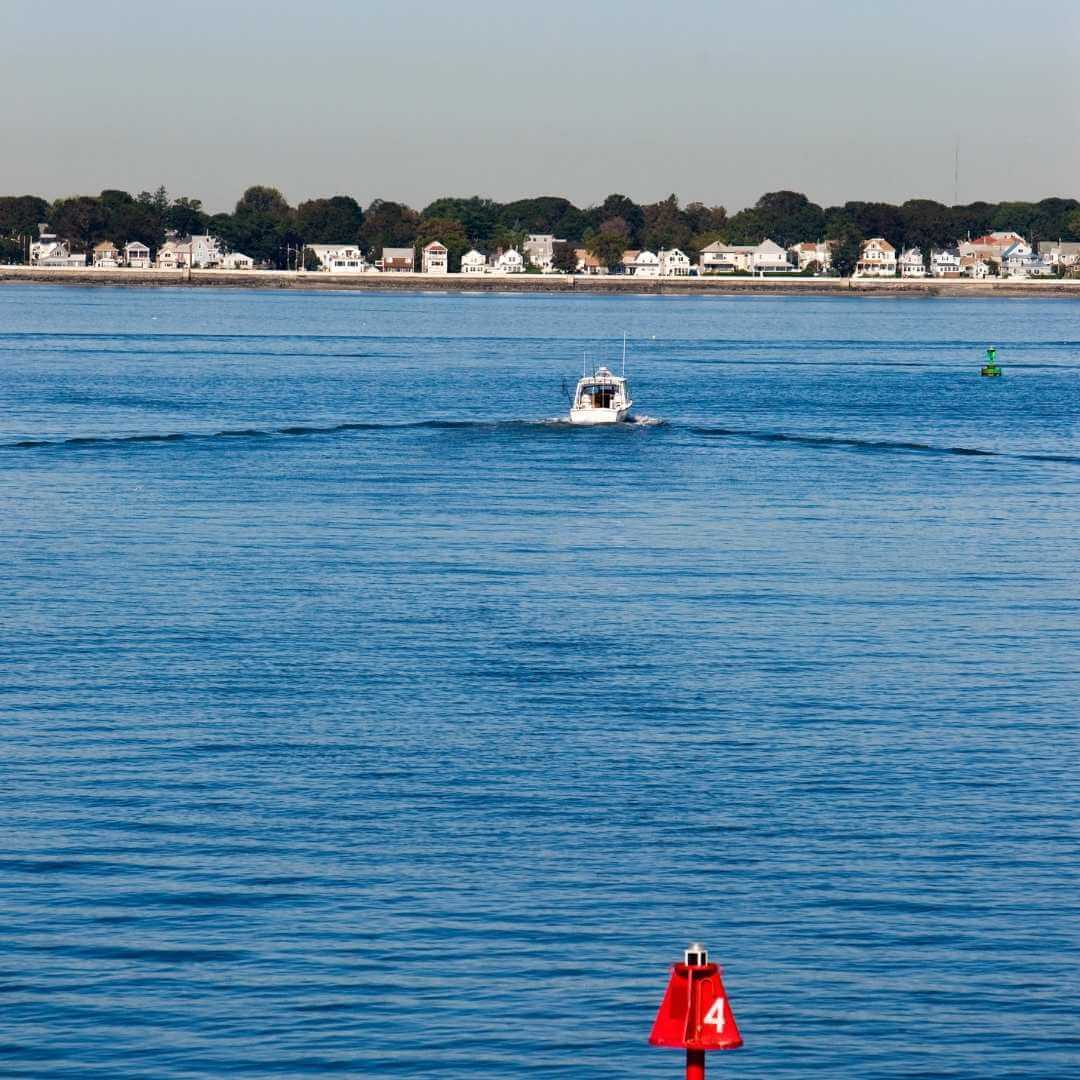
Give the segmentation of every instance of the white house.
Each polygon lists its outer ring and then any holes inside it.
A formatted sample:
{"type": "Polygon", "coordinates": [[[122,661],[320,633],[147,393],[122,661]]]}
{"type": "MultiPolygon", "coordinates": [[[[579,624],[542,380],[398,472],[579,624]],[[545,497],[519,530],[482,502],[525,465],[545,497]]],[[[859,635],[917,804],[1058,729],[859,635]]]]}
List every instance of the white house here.
{"type": "Polygon", "coordinates": [[[790,272],[793,268],[787,257],[786,251],[770,239],[766,239],[752,249],[750,256],[749,267],[753,272],[790,272]]]}
{"type": "Polygon", "coordinates": [[[926,277],[926,269],[921,249],[916,247],[903,250],[898,261],[900,276],[906,278],[921,278],[926,277]]]}
{"type": "Polygon", "coordinates": [[[1038,245],[1038,254],[1055,268],[1070,269],[1080,265],[1080,242],[1068,241],[1040,241],[1038,245]]]}
{"type": "Polygon", "coordinates": [[[609,273],[608,267],[600,262],[598,258],[585,248],[574,249],[576,273],[591,275],[605,275],[609,273]]]}
{"type": "Polygon", "coordinates": [[[523,245],[524,254],[533,265],[545,272],[550,272],[553,268],[554,245],[567,242],[556,237],[552,234],[529,234],[523,245]]]}
{"type": "Polygon", "coordinates": [[[832,264],[831,248],[834,242],[828,241],[821,241],[817,242],[802,242],[790,249],[789,253],[794,260],[798,270],[803,271],[815,263],[823,273],[831,270],[832,264]]]}
{"type": "Polygon", "coordinates": [[[895,276],[897,268],[896,250],[885,238],[870,238],[863,243],[859,260],[856,266],[855,277],[890,277],[895,276]]]}
{"type": "Polygon", "coordinates": [[[56,235],[50,231],[47,223],[38,224],[39,238],[30,244],[30,264],[45,267],[82,267],[86,265],[86,254],[73,255],[67,242],[59,240],[56,235]]]}
{"type": "Polygon", "coordinates": [[[150,247],[138,241],[131,241],[124,245],[124,263],[129,267],[143,269],[147,269],[151,267],[150,247]]]}
{"type": "Polygon", "coordinates": [[[415,255],[412,247],[384,247],[382,251],[381,268],[384,272],[413,272],[415,264],[415,255]]]}
{"type": "Polygon", "coordinates": [[[990,262],[979,255],[971,254],[960,255],[961,275],[978,280],[982,280],[988,277],[990,273],[990,262]]]}
{"type": "Polygon", "coordinates": [[[212,268],[221,265],[222,253],[219,240],[214,236],[204,235],[191,235],[189,242],[191,257],[191,265],[196,268],[212,268]]]}
{"type": "Polygon", "coordinates": [[[690,259],[685,253],[678,249],[662,250],[659,254],[659,272],[662,277],[688,276],[690,272],[690,259]]]}
{"type": "Polygon", "coordinates": [[[254,270],[254,260],[250,257],[242,253],[236,252],[225,254],[221,261],[221,268],[228,270],[254,270]]]}
{"type": "Polygon", "coordinates": [[[111,241],[103,241],[95,245],[92,251],[92,264],[94,268],[105,269],[114,269],[119,267],[120,263],[119,251],[111,241]]]}
{"type": "Polygon", "coordinates": [[[638,252],[627,269],[632,276],[644,278],[648,277],[653,278],[660,276],[660,261],[657,255],[651,251],[643,250],[638,252]]]}
{"type": "Polygon", "coordinates": [[[482,253],[475,249],[472,249],[462,256],[460,271],[463,274],[485,274],[488,270],[487,259],[482,253]]]}
{"type": "Polygon", "coordinates": [[[943,250],[937,251],[931,250],[931,276],[937,278],[959,278],[962,272],[960,252],[952,250],[943,250]]]}
{"type": "MultiPolygon", "coordinates": [[[[329,244],[307,244],[306,249],[312,252],[319,264],[318,270],[334,273],[363,273],[367,268],[367,264],[359,247],[355,244],[341,243],[331,243],[329,244]]],[[[236,267],[246,269],[251,267],[236,267]]]]}
{"type": "Polygon", "coordinates": [[[434,274],[443,275],[448,273],[448,249],[438,241],[432,241],[422,248],[422,272],[426,274],[434,274]]]}
{"type": "Polygon", "coordinates": [[[525,269],[524,257],[514,247],[499,254],[495,260],[494,265],[496,273],[522,273],[525,269]]]}
{"type": "Polygon", "coordinates": [[[1023,241],[1018,241],[1005,250],[1002,254],[1002,271],[1005,276],[1016,278],[1041,277],[1053,275],[1053,267],[1049,259],[1035,254],[1030,245],[1023,241]]]}
{"type": "Polygon", "coordinates": [[[169,239],[159,249],[157,255],[157,264],[159,268],[174,270],[191,266],[191,244],[169,239]]]}

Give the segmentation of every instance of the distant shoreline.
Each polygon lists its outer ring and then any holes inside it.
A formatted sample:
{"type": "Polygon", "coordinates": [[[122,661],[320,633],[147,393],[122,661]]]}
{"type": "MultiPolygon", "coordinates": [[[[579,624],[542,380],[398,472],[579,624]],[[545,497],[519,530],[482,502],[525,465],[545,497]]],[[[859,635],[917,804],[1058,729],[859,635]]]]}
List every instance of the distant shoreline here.
{"type": "Polygon", "coordinates": [[[484,293],[577,293],[655,295],[794,295],[954,297],[1047,297],[1080,299],[1080,279],[1019,280],[919,279],[850,279],[799,277],[743,277],[641,278],[606,275],[530,275],[526,274],[428,275],[417,273],[387,273],[356,275],[286,271],[162,270],[55,268],[0,266],[0,285],[17,283],[157,287],[209,287],[369,292],[416,291],[484,293]]]}

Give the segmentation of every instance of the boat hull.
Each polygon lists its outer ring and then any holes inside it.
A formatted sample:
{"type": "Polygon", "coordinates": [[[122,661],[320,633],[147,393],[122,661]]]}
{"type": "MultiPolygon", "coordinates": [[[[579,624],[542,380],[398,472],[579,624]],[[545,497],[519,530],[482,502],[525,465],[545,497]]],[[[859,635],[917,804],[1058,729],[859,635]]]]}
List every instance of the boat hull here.
{"type": "Polygon", "coordinates": [[[625,422],[629,411],[629,406],[618,408],[592,408],[584,409],[572,408],[570,414],[570,420],[573,424],[590,426],[625,422]]]}

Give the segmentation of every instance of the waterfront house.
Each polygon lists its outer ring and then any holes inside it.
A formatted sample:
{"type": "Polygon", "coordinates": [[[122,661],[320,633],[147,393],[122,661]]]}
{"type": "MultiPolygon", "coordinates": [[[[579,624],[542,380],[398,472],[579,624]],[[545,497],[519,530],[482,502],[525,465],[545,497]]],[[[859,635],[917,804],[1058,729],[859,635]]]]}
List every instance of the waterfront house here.
{"type": "Polygon", "coordinates": [[[415,265],[415,256],[414,249],[410,247],[384,247],[382,252],[381,269],[385,272],[413,272],[415,265]]]}
{"type": "Polygon", "coordinates": [[[101,241],[92,248],[92,264],[94,268],[103,269],[114,269],[119,267],[120,263],[119,251],[111,241],[101,241]]]}
{"type": "Polygon", "coordinates": [[[210,235],[192,235],[189,239],[189,244],[191,259],[191,265],[196,268],[214,268],[219,266],[223,255],[219,239],[210,235]]]}
{"type": "Polygon", "coordinates": [[[699,261],[699,266],[702,273],[730,273],[747,270],[754,247],[749,245],[730,245],[718,240],[702,249],[699,261]]]}
{"type": "Polygon", "coordinates": [[[870,238],[863,242],[859,259],[856,266],[855,277],[894,277],[897,269],[896,249],[884,238],[870,238]]]}
{"type": "Polygon", "coordinates": [[[131,241],[124,245],[124,264],[130,268],[149,269],[151,265],[151,254],[148,246],[138,241],[131,241]]]}
{"type": "Polygon", "coordinates": [[[230,270],[254,270],[254,260],[250,257],[242,253],[236,252],[232,252],[223,256],[221,262],[221,269],[230,270]]]}
{"type": "Polygon", "coordinates": [[[1056,270],[1060,269],[1067,270],[1080,266],[1080,242],[1059,240],[1055,241],[1039,241],[1038,246],[1038,254],[1056,270]]]}
{"type": "Polygon", "coordinates": [[[749,259],[749,269],[756,273],[764,273],[789,272],[794,268],[788,260],[786,250],[770,239],[766,239],[752,249],[749,259]]]}
{"type": "Polygon", "coordinates": [[[1054,269],[1049,258],[1035,254],[1030,245],[1023,241],[1018,241],[1005,250],[1001,257],[1002,272],[1004,276],[1014,278],[1047,277],[1053,275],[1054,269]]]}
{"type": "Polygon", "coordinates": [[[553,269],[554,245],[567,242],[556,237],[552,234],[529,234],[523,245],[523,251],[529,262],[542,271],[549,272],[553,269]]]}
{"type": "Polygon", "coordinates": [[[319,270],[334,273],[364,273],[368,267],[360,248],[356,244],[340,243],[330,243],[326,244],[308,244],[304,247],[317,258],[319,270]]]}
{"type": "Polygon", "coordinates": [[[609,273],[608,267],[602,263],[598,258],[586,249],[582,248],[574,250],[575,260],[575,269],[577,273],[596,275],[603,275],[609,273]]]}
{"type": "Polygon", "coordinates": [[[482,253],[475,249],[472,249],[462,256],[460,271],[463,274],[485,274],[488,270],[487,259],[482,253]]]}
{"type": "Polygon", "coordinates": [[[903,250],[898,260],[900,276],[904,278],[924,278],[927,273],[921,249],[915,247],[903,250]]]}
{"type": "Polygon", "coordinates": [[[667,250],[662,249],[659,254],[659,271],[661,277],[689,276],[690,271],[690,258],[678,248],[667,250]]]}
{"type": "Polygon", "coordinates": [[[828,272],[832,266],[831,248],[835,245],[833,241],[825,241],[811,242],[807,241],[797,244],[789,250],[789,255],[793,261],[793,265],[800,271],[804,271],[815,264],[820,272],[828,272]]]}
{"type": "Polygon", "coordinates": [[[425,245],[422,250],[422,272],[426,274],[434,274],[443,275],[448,273],[448,249],[440,242],[436,240],[425,245]]]}
{"type": "Polygon", "coordinates": [[[523,255],[514,248],[510,249],[497,255],[494,262],[495,272],[507,274],[512,273],[523,273],[525,269],[525,263],[523,255]]]}
{"type": "Polygon", "coordinates": [[[1004,252],[1015,243],[1025,243],[1024,238],[1018,233],[1011,231],[996,231],[975,238],[962,241],[958,246],[958,253],[962,256],[971,254],[979,256],[988,261],[1001,265],[1004,252]]]}
{"type": "Polygon", "coordinates": [[[990,262],[978,255],[970,254],[960,255],[960,267],[962,276],[980,280],[987,278],[990,274],[990,262]]]}
{"type": "Polygon", "coordinates": [[[651,251],[643,250],[635,254],[630,252],[624,253],[624,271],[635,277],[648,278],[660,277],[660,262],[658,256],[651,251]],[[627,256],[632,254],[633,258],[627,266],[627,256]]]}
{"type": "Polygon", "coordinates": [[[174,240],[167,240],[159,249],[157,255],[157,266],[162,269],[175,270],[190,267],[191,263],[191,244],[174,240]]]}
{"type": "Polygon", "coordinates": [[[71,254],[69,243],[58,239],[57,235],[51,232],[48,223],[39,223],[39,238],[30,244],[30,264],[35,266],[69,268],[84,267],[86,263],[86,254],[71,254]]]}
{"type": "Polygon", "coordinates": [[[943,250],[931,250],[930,271],[933,278],[959,278],[962,273],[961,261],[962,257],[957,250],[945,249],[943,250]]]}

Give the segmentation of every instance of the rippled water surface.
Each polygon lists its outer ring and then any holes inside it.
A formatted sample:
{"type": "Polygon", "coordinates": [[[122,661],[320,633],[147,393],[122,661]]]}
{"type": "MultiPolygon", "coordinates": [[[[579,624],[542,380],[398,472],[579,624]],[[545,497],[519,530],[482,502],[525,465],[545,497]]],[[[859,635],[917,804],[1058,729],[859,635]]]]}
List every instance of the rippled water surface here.
{"type": "Polygon", "coordinates": [[[723,1077],[1061,1078],[1078,1073],[1078,715],[1080,695],[1080,308],[1068,301],[303,294],[5,286],[0,292],[0,738],[0,1076],[112,1080],[247,1077],[677,1077],[680,1055],[645,1045],[670,958],[696,936],[720,959],[747,1047],[710,1065],[723,1077]],[[555,422],[582,359],[614,361],[627,330],[636,413],[662,422],[586,431],[555,422]],[[982,351],[997,344],[1005,378],[979,379],[982,351]]]}

